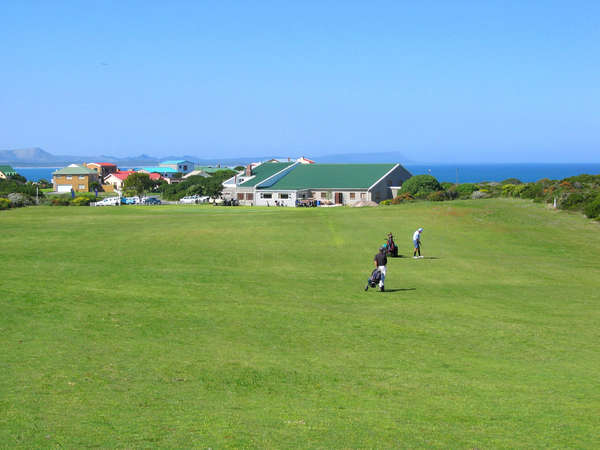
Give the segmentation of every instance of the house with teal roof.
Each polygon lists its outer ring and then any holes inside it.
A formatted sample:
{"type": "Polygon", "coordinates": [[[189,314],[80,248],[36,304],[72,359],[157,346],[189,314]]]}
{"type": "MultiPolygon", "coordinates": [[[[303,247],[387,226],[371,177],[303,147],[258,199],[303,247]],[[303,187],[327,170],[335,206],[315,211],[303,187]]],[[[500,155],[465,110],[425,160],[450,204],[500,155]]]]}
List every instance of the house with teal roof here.
{"type": "Polygon", "coordinates": [[[270,206],[296,206],[300,201],[309,199],[318,201],[324,204],[343,205],[351,205],[360,201],[370,201],[378,203],[392,197],[393,190],[398,190],[404,181],[412,176],[401,164],[302,164],[298,162],[291,163],[264,163],[255,167],[249,174],[248,169],[224,183],[224,195],[236,199],[243,204],[270,206]]]}
{"type": "Polygon", "coordinates": [[[177,170],[171,167],[167,166],[159,166],[157,167],[144,167],[137,170],[138,172],[145,173],[149,174],[156,173],[165,178],[172,179],[178,172],[177,170]]]}
{"type": "Polygon", "coordinates": [[[186,160],[168,160],[166,161],[162,161],[159,165],[160,167],[171,168],[175,170],[175,172],[179,173],[186,174],[194,170],[195,166],[194,162],[186,160]]]}

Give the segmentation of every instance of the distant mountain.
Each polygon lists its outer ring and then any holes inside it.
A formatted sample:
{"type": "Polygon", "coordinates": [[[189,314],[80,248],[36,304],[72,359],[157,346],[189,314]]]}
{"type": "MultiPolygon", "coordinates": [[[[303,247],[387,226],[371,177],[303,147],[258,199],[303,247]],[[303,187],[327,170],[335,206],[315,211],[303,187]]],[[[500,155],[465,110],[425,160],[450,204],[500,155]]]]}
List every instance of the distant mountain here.
{"type": "Polygon", "coordinates": [[[48,163],[52,163],[56,161],[57,157],[39,148],[26,148],[24,149],[4,150],[0,150],[0,162],[12,164],[31,162],[35,161],[41,164],[48,163]]]}
{"type": "MultiPolygon", "coordinates": [[[[228,166],[245,165],[252,162],[269,160],[273,158],[286,161],[288,157],[269,155],[233,158],[199,158],[193,155],[170,155],[162,157],[155,157],[145,154],[141,154],[137,156],[118,157],[109,155],[88,156],[54,155],[40,148],[25,148],[27,149],[0,150],[0,164],[9,164],[15,166],[35,166],[58,167],[74,163],[93,162],[110,162],[124,168],[132,167],[153,166],[164,160],[175,160],[182,159],[191,161],[202,166],[211,166],[215,165],[228,166]]],[[[395,152],[375,152],[373,153],[354,153],[323,155],[319,156],[303,155],[319,163],[411,163],[403,154],[395,152]]],[[[294,159],[302,155],[294,155],[294,159]]]]}

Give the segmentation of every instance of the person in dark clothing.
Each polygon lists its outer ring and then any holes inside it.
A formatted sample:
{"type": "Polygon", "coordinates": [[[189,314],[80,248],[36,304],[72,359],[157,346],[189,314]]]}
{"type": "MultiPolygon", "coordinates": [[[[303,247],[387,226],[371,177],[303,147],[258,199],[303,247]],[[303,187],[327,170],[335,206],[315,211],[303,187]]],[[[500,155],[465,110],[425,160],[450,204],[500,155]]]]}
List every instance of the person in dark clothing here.
{"type": "Polygon", "coordinates": [[[386,274],[387,256],[386,257],[387,250],[387,246],[385,245],[380,248],[380,250],[374,257],[374,263],[376,268],[378,268],[381,274],[381,278],[379,282],[379,289],[382,293],[385,289],[384,286],[384,282],[386,274]]]}

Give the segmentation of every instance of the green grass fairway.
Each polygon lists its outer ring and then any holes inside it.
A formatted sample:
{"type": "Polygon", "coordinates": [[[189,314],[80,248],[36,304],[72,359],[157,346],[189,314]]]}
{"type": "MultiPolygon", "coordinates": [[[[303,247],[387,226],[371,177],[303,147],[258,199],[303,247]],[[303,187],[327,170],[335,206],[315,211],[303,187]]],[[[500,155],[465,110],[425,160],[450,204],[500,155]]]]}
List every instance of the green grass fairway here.
{"type": "Polygon", "coordinates": [[[422,202],[394,207],[305,209],[181,206],[98,208],[74,207],[32,207],[0,212],[2,268],[0,275],[0,442],[3,447],[249,447],[286,448],[397,447],[481,448],[600,447],[600,226],[578,214],[552,211],[525,201],[495,199],[438,203],[422,202]],[[405,257],[389,260],[385,293],[363,290],[375,251],[391,230],[405,257]],[[432,259],[412,260],[411,237],[417,226],[425,227],[423,253],[432,259]]]}

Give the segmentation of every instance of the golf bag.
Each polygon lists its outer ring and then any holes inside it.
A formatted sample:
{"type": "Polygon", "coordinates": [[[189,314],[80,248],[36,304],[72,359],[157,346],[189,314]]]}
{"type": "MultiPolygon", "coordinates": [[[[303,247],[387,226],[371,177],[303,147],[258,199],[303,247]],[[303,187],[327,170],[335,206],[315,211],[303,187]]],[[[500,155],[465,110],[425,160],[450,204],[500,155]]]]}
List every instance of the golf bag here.
{"type": "Polygon", "coordinates": [[[395,243],[393,239],[393,237],[389,237],[387,243],[387,254],[393,257],[397,257],[398,255],[398,248],[395,243]]]}
{"type": "Polygon", "coordinates": [[[371,275],[368,279],[368,285],[372,288],[376,287],[380,281],[381,279],[381,274],[380,270],[377,268],[375,269],[374,269],[371,275]]]}

